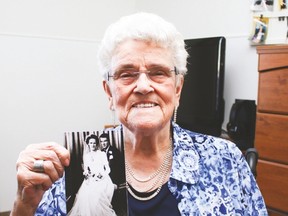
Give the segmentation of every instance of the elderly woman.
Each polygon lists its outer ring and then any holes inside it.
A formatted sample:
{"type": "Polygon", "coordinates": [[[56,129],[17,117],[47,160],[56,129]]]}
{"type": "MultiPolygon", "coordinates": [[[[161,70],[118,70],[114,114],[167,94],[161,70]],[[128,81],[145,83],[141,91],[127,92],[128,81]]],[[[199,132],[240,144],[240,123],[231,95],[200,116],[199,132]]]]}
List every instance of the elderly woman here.
{"type": "MultiPolygon", "coordinates": [[[[156,15],[144,13],[138,13],[123,18],[108,28],[99,50],[99,66],[104,78],[103,87],[109,99],[110,109],[116,112],[118,118],[121,123],[120,129],[123,130],[125,146],[126,173],[129,215],[174,215],[267,215],[265,204],[254,178],[242,154],[233,143],[222,139],[192,132],[181,128],[172,120],[178,105],[185,74],[187,54],[182,36],[172,25],[156,15]]],[[[58,191],[63,193],[63,179],[64,166],[69,165],[69,153],[59,145],[48,143],[29,146],[21,154],[17,163],[18,191],[12,215],[31,215],[39,211],[38,205],[40,201],[49,204],[53,198],[45,196],[44,192],[56,187],[62,189],[58,191]],[[37,172],[37,167],[43,168],[41,172],[37,172]]],[[[59,206],[54,206],[54,215],[60,215],[59,206]]]]}

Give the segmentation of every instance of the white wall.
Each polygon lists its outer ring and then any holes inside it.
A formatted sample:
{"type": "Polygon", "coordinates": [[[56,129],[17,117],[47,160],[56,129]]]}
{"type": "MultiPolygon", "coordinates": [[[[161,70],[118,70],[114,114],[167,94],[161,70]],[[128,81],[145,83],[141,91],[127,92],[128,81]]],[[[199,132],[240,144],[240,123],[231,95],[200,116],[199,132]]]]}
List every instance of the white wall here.
{"type": "Polygon", "coordinates": [[[177,1],[171,0],[148,0],[142,1],[136,1],[136,8],[139,10],[143,10],[157,13],[175,24],[179,31],[183,33],[186,38],[201,37],[216,35],[242,36],[247,34],[249,30],[251,18],[250,15],[250,0],[235,0],[231,1],[227,0],[204,0],[206,2],[194,0],[181,0],[177,1]]]}
{"type": "Polygon", "coordinates": [[[128,14],[135,10],[135,0],[107,0],[103,1],[99,0],[36,0],[27,0],[23,1],[15,0],[0,0],[0,28],[1,34],[6,34],[27,35],[48,37],[65,38],[63,39],[72,38],[88,40],[87,39],[97,40],[101,38],[108,24],[114,21],[124,14],[128,14]]]}
{"type": "Polygon", "coordinates": [[[226,124],[230,108],[235,98],[256,99],[257,91],[257,56],[254,47],[250,47],[247,39],[250,29],[250,1],[236,0],[208,0],[204,1],[190,0],[182,0],[178,1],[170,0],[107,0],[103,1],[51,0],[27,0],[23,1],[11,0],[0,0],[0,98],[1,102],[0,113],[0,142],[1,146],[0,167],[1,178],[0,191],[0,211],[6,211],[11,209],[16,189],[15,163],[19,153],[27,144],[32,143],[52,140],[62,143],[64,131],[97,129],[104,124],[111,123],[111,119],[106,98],[101,89],[100,77],[96,70],[96,54],[98,43],[107,25],[121,16],[137,10],[155,12],[174,23],[186,38],[191,38],[224,35],[227,39],[225,90],[226,110],[224,126],[226,124]]]}

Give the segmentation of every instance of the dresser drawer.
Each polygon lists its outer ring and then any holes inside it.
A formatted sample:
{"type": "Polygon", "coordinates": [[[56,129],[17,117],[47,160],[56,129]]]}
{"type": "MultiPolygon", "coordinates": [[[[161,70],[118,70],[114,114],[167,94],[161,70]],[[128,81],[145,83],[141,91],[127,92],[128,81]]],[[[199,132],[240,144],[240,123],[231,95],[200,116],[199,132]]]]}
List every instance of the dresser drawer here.
{"type": "Polygon", "coordinates": [[[267,207],[279,210],[283,212],[288,213],[288,165],[284,165],[266,161],[259,160],[257,166],[257,182],[266,203],[267,207]]]}
{"type": "Polygon", "coordinates": [[[259,79],[258,100],[258,111],[264,112],[268,112],[288,114],[288,68],[284,68],[286,69],[281,69],[259,73],[259,79]]]}
{"type": "Polygon", "coordinates": [[[288,65],[288,51],[287,46],[262,46],[258,47],[257,51],[259,55],[258,68],[259,71],[271,70],[272,69],[287,67],[288,65]]]}
{"type": "MultiPolygon", "coordinates": [[[[255,134],[256,132],[255,141],[255,146],[259,153],[259,157],[262,158],[283,163],[288,164],[288,116],[284,115],[273,114],[259,113],[258,111],[256,121],[256,127],[255,134]]],[[[288,178],[287,181],[288,183],[288,178]]]]}

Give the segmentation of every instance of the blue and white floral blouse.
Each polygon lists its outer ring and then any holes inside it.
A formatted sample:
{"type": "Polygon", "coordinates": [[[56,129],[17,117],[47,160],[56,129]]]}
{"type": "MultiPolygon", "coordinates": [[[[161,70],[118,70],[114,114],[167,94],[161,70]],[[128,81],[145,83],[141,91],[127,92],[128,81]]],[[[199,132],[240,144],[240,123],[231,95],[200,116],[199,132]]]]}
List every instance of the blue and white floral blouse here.
{"type": "MultiPolygon", "coordinates": [[[[174,141],[172,169],[168,183],[169,189],[177,201],[179,210],[182,216],[219,215],[229,215],[233,216],[242,215],[264,216],[268,215],[263,198],[254,178],[252,173],[241,152],[234,143],[223,139],[196,133],[186,130],[173,123],[173,137],[174,141]]],[[[66,215],[65,211],[66,207],[65,196],[65,181],[62,177],[45,193],[40,203],[35,215],[66,215]]]]}

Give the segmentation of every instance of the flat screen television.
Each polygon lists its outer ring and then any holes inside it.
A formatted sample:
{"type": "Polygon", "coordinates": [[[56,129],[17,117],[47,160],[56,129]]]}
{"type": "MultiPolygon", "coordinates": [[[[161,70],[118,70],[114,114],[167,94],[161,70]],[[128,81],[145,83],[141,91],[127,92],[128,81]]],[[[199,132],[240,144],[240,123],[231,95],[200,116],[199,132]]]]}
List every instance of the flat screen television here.
{"type": "Polygon", "coordinates": [[[221,136],[222,126],[224,118],[224,99],[223,95],[225,62],[225,57],[226,39],[223,37],[211,37],[209,38],[205,38],[189,39],[185,40],[186,48],[189,54],[187,65],[188,72],[184,79],[184,84],[177,113],[177,123],[181,126],[192,131],[217,136],[221,136]]]}

